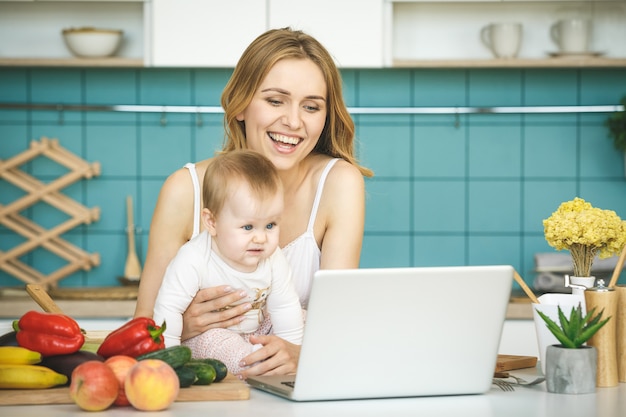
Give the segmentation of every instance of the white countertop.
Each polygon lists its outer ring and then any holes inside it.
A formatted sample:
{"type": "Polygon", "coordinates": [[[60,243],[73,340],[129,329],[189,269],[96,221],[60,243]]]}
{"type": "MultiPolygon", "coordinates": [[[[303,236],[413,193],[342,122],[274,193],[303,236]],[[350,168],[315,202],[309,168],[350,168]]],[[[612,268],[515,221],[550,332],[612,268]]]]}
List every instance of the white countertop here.
{"type": "MultiPolygon", "coordinates": [[[[339,401],[297,403],[252,389],[249,400],[236,401],[176,402],[169,409],[158,413],[142,412],[136,411],[138,416],[153,416],[168,417],[172,416],[199,417],[214,416],[225,417],[234,416],[311,417],[330,416],[334,417],[353,416],[357,417],[380,416],[399,417],[403,416],[446,417],[456,416],[471,417],[514,417],[518,416],[531,417],[543,416],[594,417],[622,417],[626,408],[626,383],[622,383],[613,388],[598,388],[596,394],[572,395],[547,393],[544,383],[530,388],[516,387],[515,392],[504,392],[494,386],[490,391],[482,395],[339,401]]],[[[15,417],[41,417],[94,416],[93,412],[83,412],[75,404],[47,406],[0,406],[0,414],[15,417]]],[[[127,407],[118,407],[98,413],[98,417],[126,416],[135,409],[127,407]]],[[[514,374],[529,379],[537,372],[533,369],[511,372],[514,374]]]]}

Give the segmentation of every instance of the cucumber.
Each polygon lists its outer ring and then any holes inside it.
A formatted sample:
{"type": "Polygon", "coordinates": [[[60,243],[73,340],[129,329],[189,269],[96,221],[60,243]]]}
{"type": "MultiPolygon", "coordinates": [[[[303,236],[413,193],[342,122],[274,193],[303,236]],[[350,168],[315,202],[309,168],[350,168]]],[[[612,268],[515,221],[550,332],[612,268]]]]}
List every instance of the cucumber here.
{"type": "Polygon", "coordinates": [[[194,385],[209,385],[216,380],[216,372],[212,365],[200,362],[189,362],[182,366],[192,369],[195,373],[197,379],[194,383],[194,385]]]}
{"type": "Polygon", "coordinates": [[[177,345],[139,355],[136,359],[139,361],[147,359],[159,359],[169,364],[173,368],[175,369],[180,367],[187,363],[191,358],[192,353],[189,347],[182,345],[177,345]]]}
{"type": "Polygon", "coordinates": [[[179,388],[185,388],[190,386],[197,381],[197,377],[193,368],[187,367],[183,365],[183,366],[176,368],[175,371],[179,379],[179,388]]]}
{"type": "Polygon", "coordinates": [[[228,373],[228,369],[224,363],[217,359],[209,358],[199,359],[193,358],[195,359],[191,359],[191,362],[198,362],[205,363],[211,365],[215,369],[216,373],[216,377],[214,382],[220,382],[226,377],[228,373]]]}

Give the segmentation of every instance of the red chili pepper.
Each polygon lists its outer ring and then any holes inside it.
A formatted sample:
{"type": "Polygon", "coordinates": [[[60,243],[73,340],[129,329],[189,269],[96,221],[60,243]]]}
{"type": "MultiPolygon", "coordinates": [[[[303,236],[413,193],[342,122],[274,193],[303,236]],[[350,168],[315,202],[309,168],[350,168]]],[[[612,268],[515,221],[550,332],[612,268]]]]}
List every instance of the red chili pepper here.
{"type": "Polygon", "coordinates": [[[75,353],[83,346],[85,338],[77,322],[72,318],[63,314],[45,313],[34,311],[29,311],[22,316],[14,325],[17,329],[16,339],[19,345],[23,347],[40,353],[44,356],[50,356],[75,353]]]}
{"type": "Polygon", "coordinates": [[[165,348],[164,338],[163,333],[166,327],[164,322],[162,326],[157,326],[151,318],[143,317],[138,317],[128,322],[108,335],[98,349],[97,353],[106,358],[116,355],[124,355],[134,357],[156,350],[165,348]]]}

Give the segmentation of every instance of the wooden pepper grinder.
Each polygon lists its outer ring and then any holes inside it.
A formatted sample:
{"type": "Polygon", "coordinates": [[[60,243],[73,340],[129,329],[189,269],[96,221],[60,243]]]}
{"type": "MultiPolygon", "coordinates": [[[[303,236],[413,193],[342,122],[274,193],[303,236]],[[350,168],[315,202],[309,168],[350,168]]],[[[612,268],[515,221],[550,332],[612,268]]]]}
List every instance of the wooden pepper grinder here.
{"type": "Polygon", "coordinates": [[[617,341],[616,345],[617,349],[617,354],[618,376],[619,382],[626,382],[626,286],[619,285],[615,287],[618,297],[618,302],[616,318],[617,318],[616,323],[617,329],[616,333],[617,341]]]}
{"type": "Polygon", "coordinates": [[[586,309],[588,312],[595,308],[594,315],[603,311],[602,319],[611,318],[593,337],[588,340],[587,345],[594,346],[597,350],[597,387],[613,387],[618,385],[617,358],[616,340],[617,302],[618,295],[614,288],[610,288],[605,286],[604,280],[598,280],[597,286],[585,290],[585,295],[586,309]]]}

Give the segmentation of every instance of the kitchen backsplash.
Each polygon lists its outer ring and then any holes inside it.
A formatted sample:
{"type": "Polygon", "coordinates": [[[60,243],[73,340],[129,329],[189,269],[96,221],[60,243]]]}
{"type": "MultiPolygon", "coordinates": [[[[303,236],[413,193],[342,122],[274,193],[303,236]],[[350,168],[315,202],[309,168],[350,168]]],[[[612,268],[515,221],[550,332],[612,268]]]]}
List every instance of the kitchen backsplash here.
{"type": "MultiPolygon", "coordinates": [[[[466,115],[356,114],[359,159],[376,173],[367,182],[366,222],[361,267],[512,264],[530,285],[534,278],[534,254],[553,251],[543,239],[542,220],[550,215],[561,202],[579,196],[626,219],[626,185],[623,154],[614,149],[604,124],[607,113],[557,114],[476,114],[466,115]]],[[[64,237],[84,250],[100,253],[101,265],[89,271],[76,272],[61,281],[62,286],[115,286],[123,273],[126,254],[126,195],[134,197],[139,257],[144,262],[151,217],[161,184],[169,173],[189,162],[204,159],[222,146],[222,114],[131,113],[96,111],[1,109],[0,114],[0,160],[5,160],[26,150],[31,140],[43,137],[57,138],[62,146],[87,161],[101,163],[101,176],[69,186],[63,193],[101,211],[100,221],[69,231],[64,237]]],[[[350,107],[458,107],[616,105],[626,92],[626,69],[409,69],[343,70],[346,101],[350,107]]],[[[0,72],[0,103],[33,104],[219,106],[220,93],[230,74],[231,69],[112,69],[2,68],[0,72]]],[[[65,263],[45,250],[36,250],[21,260],[44,273],[58,269],[65,263]]],[[[46,183],[64,171],[48,161],[35,160],[23,168],[46,183]]],[[[59,220],[59,212],[42,204],[23,213],[49,228],[59,220]]],[[[5,252],[25,239],[0,225],[0,251],[5,252]]],[[[23,194],[0,178],[0,204],[6,205],[23,194]]],[[[0,286],[20,286],[21,281],[0,270],[0,286]]]]}

